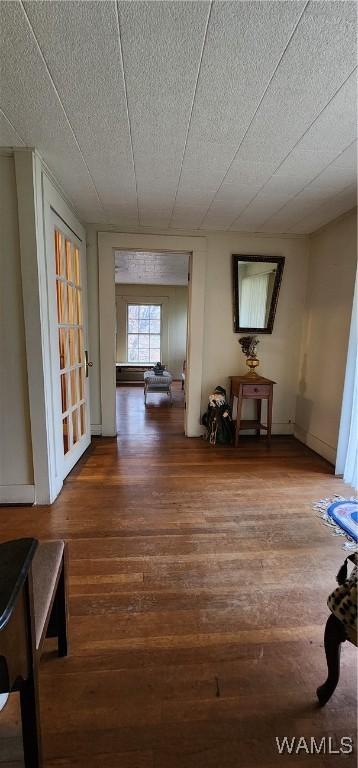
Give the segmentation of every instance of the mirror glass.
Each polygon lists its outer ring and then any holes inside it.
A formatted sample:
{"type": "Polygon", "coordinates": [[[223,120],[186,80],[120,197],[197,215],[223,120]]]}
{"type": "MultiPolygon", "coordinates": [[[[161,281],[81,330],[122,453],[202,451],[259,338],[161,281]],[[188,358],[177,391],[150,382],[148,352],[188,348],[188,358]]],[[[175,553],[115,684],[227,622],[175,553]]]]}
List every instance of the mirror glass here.
{"type": "Polygon", "coordinates": [[[264,333],[271,333],[277,304],[284,263],[284,257],[269,257],[233,255],[234,279],[234,327],[236,332],[253,331],[264,333]]]}

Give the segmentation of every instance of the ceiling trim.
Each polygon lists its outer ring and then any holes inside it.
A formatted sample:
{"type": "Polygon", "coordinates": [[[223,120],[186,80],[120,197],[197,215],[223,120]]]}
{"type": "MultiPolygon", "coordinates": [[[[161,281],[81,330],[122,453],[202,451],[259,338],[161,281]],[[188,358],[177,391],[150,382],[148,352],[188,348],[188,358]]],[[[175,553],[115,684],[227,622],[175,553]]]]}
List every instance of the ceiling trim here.
{"type": "Polygon", "coordinates": [[[355,214],[357,217],[358,209],[355,205],[354,207],[340,215],[336,218],[331,220],[317,229],[310,233],[305,236],[310,240],[319,235],[333,224],[338,223],[348,217],[355,214]]]}

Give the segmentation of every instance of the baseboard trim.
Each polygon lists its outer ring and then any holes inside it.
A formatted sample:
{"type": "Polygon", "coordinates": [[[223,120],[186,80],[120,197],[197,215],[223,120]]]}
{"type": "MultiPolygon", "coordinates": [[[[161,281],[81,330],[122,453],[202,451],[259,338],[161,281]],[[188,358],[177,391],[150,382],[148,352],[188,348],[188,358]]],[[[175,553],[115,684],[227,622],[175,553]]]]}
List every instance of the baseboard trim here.
{"type": "Polygon", "coordinates": [[[35,485],[0,485],[0,505],[34,504],[35,500],[35,485]]]}
{"type": "Polygon", "coordinates": [[[102,425],[91,424],[91,435],[94,436],[101,436],[102,434],[102,425]]]}
{"type": "Polygon", "coordinates": [[[307,432],[296,425],[295,428],[294,435],[298,440],[306,445],[316,453],[324,458],[334,466],[336,462],[336,449],[318,438],[309,432],[307,432]]]}

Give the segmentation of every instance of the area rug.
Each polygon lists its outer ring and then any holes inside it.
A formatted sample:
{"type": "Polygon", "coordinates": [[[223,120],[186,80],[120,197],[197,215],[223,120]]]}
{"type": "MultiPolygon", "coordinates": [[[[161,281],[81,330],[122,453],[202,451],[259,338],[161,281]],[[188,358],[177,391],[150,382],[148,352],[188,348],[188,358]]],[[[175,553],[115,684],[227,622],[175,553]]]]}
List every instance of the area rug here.
{"type": "Polygon", "coordinates": [[[318,512],[326,524],[330,526],[335,534],[344,536],[346,540],[344,546],[347,549],[353,549],[357,547],[358,539],[358,497],[352,497],[347,499],[340,496],[336,496],[333,498],[322,499],[314,505],[314,509],[318,512]]]}

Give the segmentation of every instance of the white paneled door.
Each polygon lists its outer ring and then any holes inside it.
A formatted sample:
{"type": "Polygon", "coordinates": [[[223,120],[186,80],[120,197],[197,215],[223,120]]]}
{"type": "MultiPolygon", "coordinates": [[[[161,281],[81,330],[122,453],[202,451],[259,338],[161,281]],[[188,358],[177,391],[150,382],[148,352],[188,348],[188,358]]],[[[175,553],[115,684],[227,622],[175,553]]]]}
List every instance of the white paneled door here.
{"type": "Polygon", "coordinates": [[[49,258],[48,269],[50,308],[50,334],[52,366],[54,429],[57,463],[56,474],[64,479],[90,443],[89,390],[89,382],[88,375],[91,364],[88,360],[87,345],[87,301],[86,290],[87,284],[84,245],[74,233],[53,211],[51,217],[52,260],[49,258]]]}

